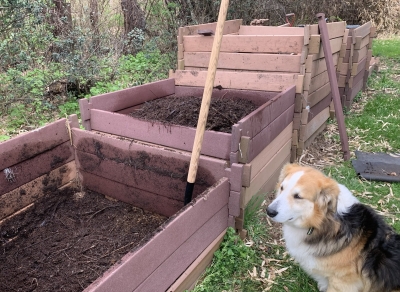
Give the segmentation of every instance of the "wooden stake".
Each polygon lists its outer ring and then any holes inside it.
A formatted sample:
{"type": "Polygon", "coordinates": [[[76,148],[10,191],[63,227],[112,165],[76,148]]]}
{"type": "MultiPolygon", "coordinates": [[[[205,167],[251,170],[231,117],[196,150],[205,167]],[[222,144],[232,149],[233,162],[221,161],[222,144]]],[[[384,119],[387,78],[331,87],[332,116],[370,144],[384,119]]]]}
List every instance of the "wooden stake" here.
{"type": "Polygon", "coordinates": [[[230,0],[222,0],[220,7],[216,30],[212,49],[210,59],[204,90],[195,136],[189,169],[184,202],[186,206],[191,200],[198,167],[201,150],[208,114],[215,78],[218,61],[219,53],[222,41],[224,25],[230,0]]]}

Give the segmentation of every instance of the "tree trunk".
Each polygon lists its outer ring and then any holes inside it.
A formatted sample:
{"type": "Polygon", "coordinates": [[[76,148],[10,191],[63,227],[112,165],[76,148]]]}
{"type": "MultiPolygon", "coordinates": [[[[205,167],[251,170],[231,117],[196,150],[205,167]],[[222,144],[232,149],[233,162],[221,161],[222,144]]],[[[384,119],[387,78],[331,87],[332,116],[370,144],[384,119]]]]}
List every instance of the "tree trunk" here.
{"type": "Polygon", "coordinates": [[[54,7],[53,8],[50,13],[51,14],[50,23],[53,27],[53,35],[57,37],[58,36],[65,34],[72,30],[72,24],[71,5],[64,0],[53,0],[54,7]]]}
{"type": "Polygon", "coordinates": [[[140,7],[137,1],[138,0],[121,0],[121,7],[123,12],[124,18],[124,28],[125,36],[135,28],[138,28],[144,30],[145,28],[145,20],[144,13],[140,7]]]}

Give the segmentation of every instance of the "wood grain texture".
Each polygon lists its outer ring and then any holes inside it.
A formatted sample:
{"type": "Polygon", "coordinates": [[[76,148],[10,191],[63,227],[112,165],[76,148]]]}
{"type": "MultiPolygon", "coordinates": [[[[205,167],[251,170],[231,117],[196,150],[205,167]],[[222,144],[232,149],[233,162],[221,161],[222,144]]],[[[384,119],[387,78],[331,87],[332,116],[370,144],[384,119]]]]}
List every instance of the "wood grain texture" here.
{"type": "MultiPolygon", "coordinates": [[[[222,69],[248,70],[252,71],[279,72],[287,72],[300,73],[300,55],[268,54],[264,54],[254,53],[250,54],[246,53],[227,53],[221,52],[219,58],[217,68],[222,69]]],[[[193,67],[208,68],[210,56],[210,52],[184,52],[185,66],[188,67],[193,67]]]]}
{"type": "Polygon", "coordinates": [[[69,140],[69,136],[66,125],[67,119],[64,118],[42,127],[15,137],[6,141],[0,143],[0,151],[1,155],[0,160],[0,169],[2,170],[6,168],[22,162],[48,150],[49,150],[69,140]]]}
{"type": "Polygon", "coordinates": [[[0,221],[6,217],[11,215],[16,212],[33,203],[38,199],[42,197],[50,190],[59,188],[76,178],[76,171],[75,162],[72,161],[55,169],[31,181],[16,188],[11,191],[0,196],[0,221]]]}
{"type": "Polygon", "coordinates": [[[368,22],[355,29],[354,30],[352,34],[352,35],[356,37],[360,37],[364,38],[366,36],[370,34],[371,30],[371,22],[368,22]]]}
{"type": "Polygon", "coordinates": [[[228,206],[229,211],[229,215],[236,217],[238,217],[240,214],[240,210],[241,192],[240,194],[241,188],[237,191],[230,191],[229,201],[228,206]]]}
{"type": "MultiPolygon", "coordinates": [[[[181,27],[179,28],[179,32],[182,36],[193,35],[198,35],[198,30],[213,30],[215,34],[215,32],[217,24],[217,22],[212,22],[214,23],[209,23],[196,25],[181,27]]],[[[229,34],[234,33],[239,31],[239,28],[242,24],[242,19],[237,19],[235,20],[229,20],[225,21],[224,25],[223,34],[229,34]]]]}
{"type": "Polygon", "coordinates": [[[239,35],[275,35],[300,36],[304,36],[304,34],[305,28],[297,27],[286,27],[264,26],[255,26],[241,25],[239,31],[239,35]]]}
{"type": "MultiPolygon", "coordinates": [[[[149,122],[145,121],[121,114],[98,110],[92,110],[92,116],[91,121],[92,129],[98,131],[148,142],[191,152],[195,135],[195,128],[180,126],[167,126],[161,123],[155,122],[149,122]]],[[[231,135],[227,133],[216,132],[212,131],[206,131],[204,138],[204,143],[202,149],[202,154],[223,159],[229,159],[231,140],[231,135]],[[221,147],[215,147],[216,143],[221,147]]]]}
{"type": "MultiPolygon", "coordinates": [[[[304,42],[303,36],[269,36],[259,35],[255,36],[241,35],[224,35],[222,41],[221,48],[221,52],[225,52],[270,53],[289,54],[294,53],[296,54],[301,53],[304,42]]],[[[184,36],[183,44],[184,43],[185,52],[210,52],[214,37],[212,36],[207,37],[201,36],[184,36]]]]}
{"type": "Polygon", "coordinates": [[[147,242],[124,256],[120,261],[83,291],[88,292],[104,292],[114,291],[125,292],[132,292],[142,284],[146,279],[150,279],[159,284],[165,283],[168,286],[163,289],[149,290],[150,291],[165,291],[172,283],[221,232],[226,228],[227,220],[221,221],[222,218],[228,218],[227,210],[227,206],[229,194],[229,181],[225,178],[220,181],[204,195],[196,199],[186,206],[177,214],[168,220],[166,224],[162,226],[162,232],[158,232],[147,242]],[[186,242],[193,242],[188,239],[193,238],[197,239],[197,236],[193,237],[195,233],[205,236],[203,231],[208,229],[216,231],[218,230],[210,227],[215,225],[215,221],[221,222],[221,229],[215,236],[211,236],[204,240],[197,240],[205,245],[202,248],[196,247],[192,255],[189,251],[182,252],[178,252],[180,259],[184,258],[188,258],[190,262],[187,265],[183,263],[178,266],[173,265],[168,268],[179,274],[178,275],[161,280],[150,276],[186,242]],[[209,220],[220,212],[220,220],[209,220]],[[206,222],[210,222],[210,226],[204,225],[206,222]]]}
{"type": "MultiPolygon", "coordinates": [[[[283,73],[279,74],[273,73],[258,73],[236,72],[217,72],[214,84],[214,86],[221,86],[224,88],[254,90],[262,90],[280,92],[296,84],[299,77],[298,74],[283,73]]],[[[196,71],[176,70],[175,80],[177,85],[190,86],[204,86],[206,76],[206,72],[202,71],[196,71]]]]}

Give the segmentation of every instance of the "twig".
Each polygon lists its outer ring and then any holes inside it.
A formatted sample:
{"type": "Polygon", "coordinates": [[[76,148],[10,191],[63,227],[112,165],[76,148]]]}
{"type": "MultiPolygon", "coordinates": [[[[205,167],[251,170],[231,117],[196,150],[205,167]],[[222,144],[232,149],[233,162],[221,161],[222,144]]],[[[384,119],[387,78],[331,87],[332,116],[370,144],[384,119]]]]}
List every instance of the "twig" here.
{"type": "Polygon", "coordinates": [[[88,221],[98,214],[109,208],[117,207],[120,205],[111,205],[113,206],[108,206],[102,209],[97,211],[88,218],[87,221],[88,221]]]}
{"type": "Polygon", "coordinates": [[[119,251],[133,244],[135,244],[135,242],[130,242],[130,243],[123,246],[117,249],[106,254],[99,257],[99,259],[101,259],[110,255],[115,252],[119,251]]]}

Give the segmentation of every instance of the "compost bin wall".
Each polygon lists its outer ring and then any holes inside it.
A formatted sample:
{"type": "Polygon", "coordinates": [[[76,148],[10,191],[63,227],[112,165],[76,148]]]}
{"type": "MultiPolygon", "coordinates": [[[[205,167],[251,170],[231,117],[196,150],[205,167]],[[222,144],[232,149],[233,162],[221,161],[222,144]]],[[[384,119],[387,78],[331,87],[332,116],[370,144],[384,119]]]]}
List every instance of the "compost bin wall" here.
{"type": "Polygon", "coordinates": [[[23,209],[31,205],[38,199],[47,193],[61,187],[71,181],[76,177],[75,154],[70,142],[70,129],[79,126],[77,116],[70,116],[70,120],[62,119],[45,126],[0,143],[0,221],[23,209]]]}

